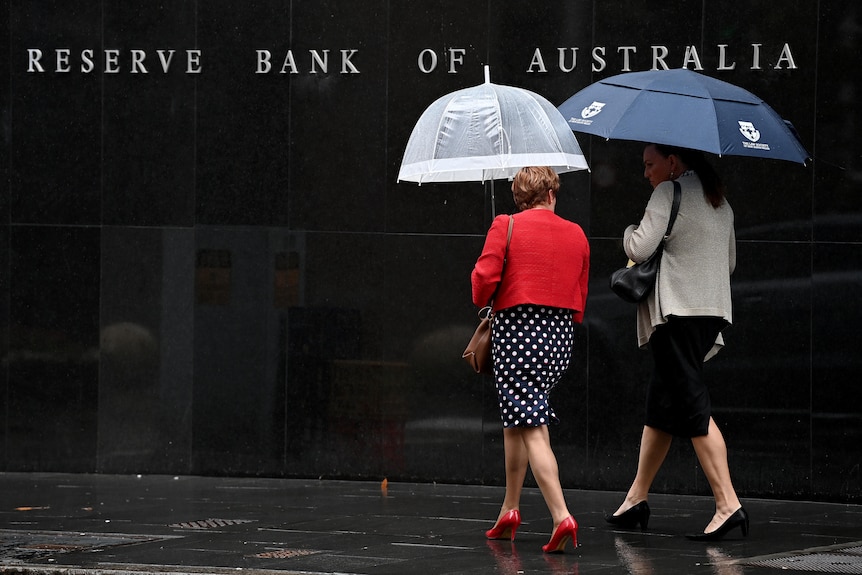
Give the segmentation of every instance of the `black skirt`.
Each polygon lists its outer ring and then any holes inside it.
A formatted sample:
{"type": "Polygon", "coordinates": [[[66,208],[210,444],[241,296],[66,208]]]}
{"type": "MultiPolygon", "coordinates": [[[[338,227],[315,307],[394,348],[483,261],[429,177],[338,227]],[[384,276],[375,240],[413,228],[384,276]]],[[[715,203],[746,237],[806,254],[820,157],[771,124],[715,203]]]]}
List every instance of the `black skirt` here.
{"type": "Polygon", "coordinates": [[[711,411],[711,400],[702,376],[705,357],[712,348],[719,333],[728,324],[724,319],[715,317],[683,317],[671,316],[666,323],[657,327],[650,339],[649,344],[654,360],[654,371],[647,391],[646,414],[646,425],[679,437],[690,437],[707,435],[711,411]]]}

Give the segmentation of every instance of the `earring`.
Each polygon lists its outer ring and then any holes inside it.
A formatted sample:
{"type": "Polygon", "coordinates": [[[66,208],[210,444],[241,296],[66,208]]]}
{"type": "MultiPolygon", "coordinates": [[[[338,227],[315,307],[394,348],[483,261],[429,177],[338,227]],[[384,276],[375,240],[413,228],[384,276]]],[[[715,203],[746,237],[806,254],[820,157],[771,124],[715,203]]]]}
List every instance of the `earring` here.
{"type": "Polygon", "coordinates": [[[671,171],[669,177],[672,181],[674,178],[674,173],[675,172],[671,171]]]}

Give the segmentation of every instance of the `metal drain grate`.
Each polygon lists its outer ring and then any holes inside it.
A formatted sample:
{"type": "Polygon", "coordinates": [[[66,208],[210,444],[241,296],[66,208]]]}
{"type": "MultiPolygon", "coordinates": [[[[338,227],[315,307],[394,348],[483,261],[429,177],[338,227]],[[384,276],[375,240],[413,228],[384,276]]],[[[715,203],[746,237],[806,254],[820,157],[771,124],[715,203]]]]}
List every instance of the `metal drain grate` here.
{"type": "Polygon", "coordinates": [[[754,558],[739,562],[746,565],[779,569],[823,573],[856,574],[862,575],[862,546],[855,542],[852,546],[842,547],[835,547],[824,550],[813,551],[809,553],[800,553],[781,556],[754,558]]]}
{"type": "Polygon", "coordinates": [[[254,522],[254,520],[234,519],[225,519],[209,518],[207,519],[170,524],[169,527],[185,529],[210,529],[248,523],[254,522]]]}
{"type": "Polygon", "coordinates": [[[117,546],[155,541],[168,539],[172,537],[125,534],[108,534],[69,532],[4,530],[0,531],[0,565],[25,561],[45,560],[58,554],[69,553],[79,551],[95,551],[117,546]]]}
{"type": "Polygon", "coordinates": [[[268,559],[275,558],[282,559],[312,555],[322,553],[322,551],[302,549],[279,549],[272,551],[259,553],[253,555],[251,557],[268,559]]]}

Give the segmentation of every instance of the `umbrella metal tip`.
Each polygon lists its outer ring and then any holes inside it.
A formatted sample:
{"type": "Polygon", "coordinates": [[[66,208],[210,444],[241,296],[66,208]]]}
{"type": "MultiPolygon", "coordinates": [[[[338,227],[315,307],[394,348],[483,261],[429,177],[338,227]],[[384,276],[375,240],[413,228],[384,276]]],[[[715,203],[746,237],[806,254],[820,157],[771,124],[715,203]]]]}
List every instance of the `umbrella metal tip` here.
{"type": "Polygon", "coordinates": [[[485,83],[490,83],[490,74],[489,67],[490,66],[486,65],[484,67],[484,71],[485,83]]]}

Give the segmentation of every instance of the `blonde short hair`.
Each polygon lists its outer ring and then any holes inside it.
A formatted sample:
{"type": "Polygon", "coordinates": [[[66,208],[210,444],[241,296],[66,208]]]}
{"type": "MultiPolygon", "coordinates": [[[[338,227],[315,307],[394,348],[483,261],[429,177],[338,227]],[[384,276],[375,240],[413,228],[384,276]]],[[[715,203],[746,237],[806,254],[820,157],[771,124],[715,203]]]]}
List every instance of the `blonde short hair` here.
{"type": "Polygon", "coordinates": [[[552,168],[545,166],[525,167],[518,171],[513,180],[512,185],[513,198],[517,208],[522,211],[547,202],[549,200],[548,192],[552,190],[555,194],[559,191],[560,183],[558,175],[552,168]]]}

